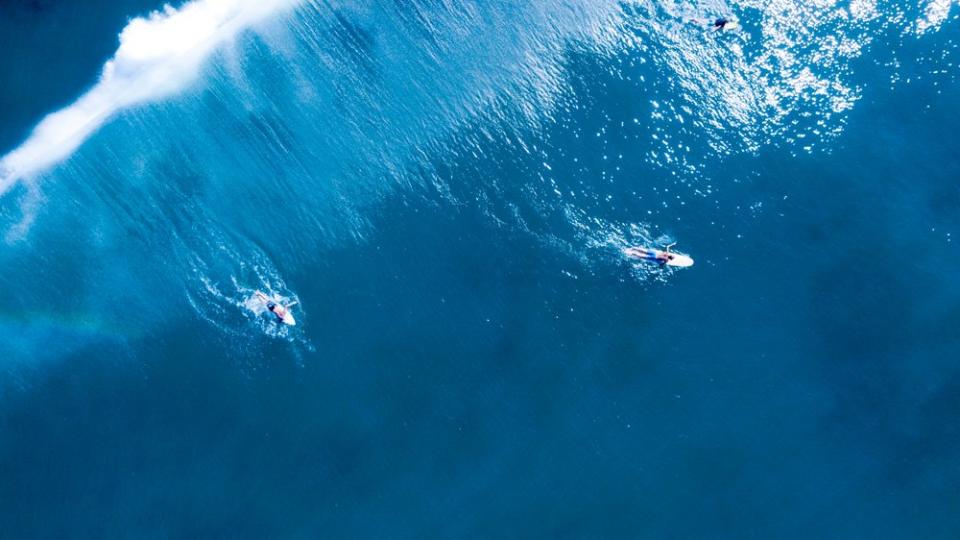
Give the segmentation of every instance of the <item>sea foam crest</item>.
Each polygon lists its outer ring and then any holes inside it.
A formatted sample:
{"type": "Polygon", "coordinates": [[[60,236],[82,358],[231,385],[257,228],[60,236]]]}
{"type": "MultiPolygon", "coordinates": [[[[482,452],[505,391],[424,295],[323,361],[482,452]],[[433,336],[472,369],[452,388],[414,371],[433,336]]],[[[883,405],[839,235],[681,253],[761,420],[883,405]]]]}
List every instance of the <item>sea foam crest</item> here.
{"type": "Polygon", "coordinates": [[[298,4],[301,0],[195,0],[176,9],[168,6],[147,16],[131,20],[119,35],[120,44],[113,57],[105,64],[98,82],[88,91],[67,107],[46,116],[23,143],[0,159],[0,196],[19,181],[35,175],[68,158],[80,145],[117,112],[134,105],[153,101],[178,92],[195,80],[204,61],[217,49],[245,29],[271,15],[298,4]]]}

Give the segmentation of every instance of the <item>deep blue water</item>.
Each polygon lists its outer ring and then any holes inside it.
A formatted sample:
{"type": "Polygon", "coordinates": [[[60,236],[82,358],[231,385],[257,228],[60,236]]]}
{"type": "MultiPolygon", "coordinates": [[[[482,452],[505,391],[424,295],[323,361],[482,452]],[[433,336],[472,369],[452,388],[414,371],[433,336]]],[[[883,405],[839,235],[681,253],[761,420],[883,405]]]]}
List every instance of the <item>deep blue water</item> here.
{"type": "MultiPolygon", "coordinates": [[[[260,21],[204,61],[199,77],[179,91],[115,112],[68,159],[21,178],[0,197],[0,285],[6,293],[0,321],[0,538],[360,538],[956,538],[960,531],[960,253],[958,5],[941,22],[920,6],[895,2],[809,7],[807,3],[391,2],[353,0],[303,4],[260,21]],[[671,242],[697,259],[694,268],[667,272],[624,259],[622,246],[671,242]],[[281,329],[243,304],[257,287],[297,298],[298,327],[281,329]],[[683,20],[718,13],[737,13],[744,31],[715,35],[683,20]]],[[[4,3],[0,25],[38,32],[2,32],[0,72],[0,152],[13,151],[35,123],[93,86],[127,19],[151,7],[150,2],[103,2],[103,18],[67,3],[4,3]]]]}

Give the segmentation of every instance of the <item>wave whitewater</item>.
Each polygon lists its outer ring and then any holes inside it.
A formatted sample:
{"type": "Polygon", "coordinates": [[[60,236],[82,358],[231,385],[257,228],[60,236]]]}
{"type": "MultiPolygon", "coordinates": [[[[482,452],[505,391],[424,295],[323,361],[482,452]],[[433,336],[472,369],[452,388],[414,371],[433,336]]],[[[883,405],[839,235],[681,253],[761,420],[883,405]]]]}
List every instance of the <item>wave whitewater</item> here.
{"type": "Polygon", "coordinates": [[[152,102],[177,93],[196,80],[201,67],[211,54],[240,33],[268,17],[298,4],[301,0],[195,0],[178,9],[168,6],[145,17],[133,19],[119,35],[120,44],[113,58],[105,64],[98,82],[87,92],[66,108],[50,114],[39,123],[25,142],[0,159],[0,195],[4,194],[17,182],[42,172],[67,158],[93,133],[118,112],[135,105],[152,102]]]}

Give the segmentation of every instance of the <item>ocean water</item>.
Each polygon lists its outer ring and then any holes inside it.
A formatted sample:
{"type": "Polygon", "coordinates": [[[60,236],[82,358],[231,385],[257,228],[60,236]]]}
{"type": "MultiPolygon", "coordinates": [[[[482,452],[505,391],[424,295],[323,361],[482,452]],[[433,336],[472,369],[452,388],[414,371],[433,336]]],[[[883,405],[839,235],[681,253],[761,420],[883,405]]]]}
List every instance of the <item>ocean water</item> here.
{"type": "Polygon", "coordinates": [[[960,121],[959,7],[950,1],[727,2],[195,0],[166,8],[152,1],[0,3],[0,281],[6,300],[0,308],[0,538],[956,538],[960,533],[960,157],[956,127],[960,121]],[[691,269],[664,270],[624,258],[622,247],[671,243],[697,261],[691,269]],[[296,327],[278,327],[247,300],[259,288],[295,301],[296,327]],[[738,16],[741,29],[715,34],[690,18],[738,16]]]}

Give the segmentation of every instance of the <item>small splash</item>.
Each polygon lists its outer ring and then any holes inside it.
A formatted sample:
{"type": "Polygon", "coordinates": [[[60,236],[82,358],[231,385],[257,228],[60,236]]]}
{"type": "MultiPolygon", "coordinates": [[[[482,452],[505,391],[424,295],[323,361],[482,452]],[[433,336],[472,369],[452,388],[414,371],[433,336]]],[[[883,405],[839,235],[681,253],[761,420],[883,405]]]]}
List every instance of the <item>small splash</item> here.
{"type": "MultiPolygon", "coordinates": [[[[44,201],[44,197],[35,182],[24,182],[22,186],[24,193],[16,202],[19,213],[19,217],[14,217],[9,222],[4,218],[6,228],[4,235],[4,240],[8,245],[23,241],[26,237],[44,201]]],[[[0,170],[0,193],[2,193],[3,183],[3,172],[0,170]]],[[[13,210],[15,216],[18,211],[13,210]]]]}
{"type": "Polygon", "coordinates": [[[916,22],[916,34],[923,34],[932,30],[938,30],[947,19],[949,15],[949,12],[954,0],[932,0],[927,3],[925,10],[924,17],[916,22]]]}

